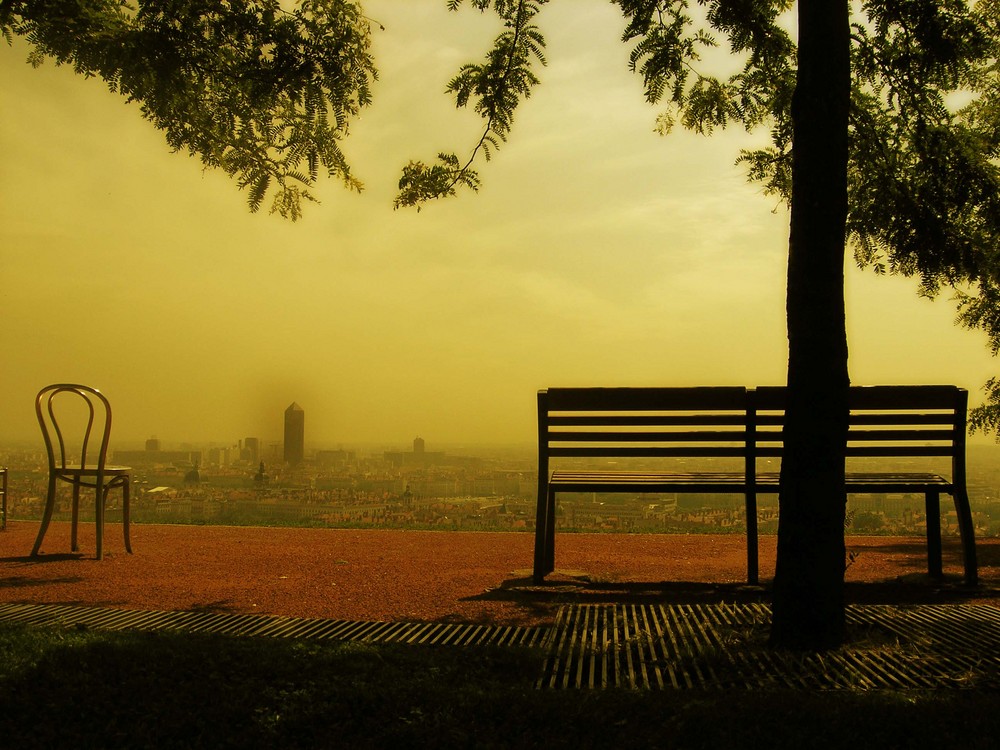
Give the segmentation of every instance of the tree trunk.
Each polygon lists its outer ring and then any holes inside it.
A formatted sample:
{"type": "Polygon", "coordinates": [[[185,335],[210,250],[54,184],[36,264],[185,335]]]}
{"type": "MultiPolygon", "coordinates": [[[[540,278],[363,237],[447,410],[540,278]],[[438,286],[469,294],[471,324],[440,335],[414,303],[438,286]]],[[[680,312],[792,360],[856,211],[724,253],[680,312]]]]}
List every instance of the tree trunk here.
{"type": "Polygon", "coordinates": [[[847,0],[799,0],[798,76],[792,106],[793,138],[793,178],[786,306],[789,347],[786,416],[779,499],[778,555],[773,594],[772,646],[819,650],[841,644],[845,632],[843,589],[845,562],[844,525],[846,504],[845,467],[849,380],[844,298],[845,229],[847,213],[848,112],[851,80],[850,61],[849,8],[847,0]]]}

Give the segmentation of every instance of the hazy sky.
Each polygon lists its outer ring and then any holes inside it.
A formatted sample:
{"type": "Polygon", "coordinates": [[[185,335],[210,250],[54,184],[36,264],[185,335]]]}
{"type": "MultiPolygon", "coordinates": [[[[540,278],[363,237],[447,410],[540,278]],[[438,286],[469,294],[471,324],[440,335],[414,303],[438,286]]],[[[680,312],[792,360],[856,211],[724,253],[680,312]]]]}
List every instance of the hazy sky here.
{"type": "MultiPolygon", "coordinates": [[[[518,112],[511,140],[482,172],[484,188],[416,211],[391,210],[400,168],[411,158],[431,160],[440,149],[467,153],[479,135],[474,114],[457,110],[442,90],[463,62],[479,59],[497,30],[494,19],[468,10],[450,15],[443,0],[380,0],[366,3],[369,15],[386,25],[373,46],[381,73],[373,104],[356,123],[344,148],[367,189],[360,197],[326,181],[295,225],[265,212],[251,215],[234,183],[184,154],[171,154],[162,135],[98,81],[49,64],[36,71],[25,64],[26,44],[0,45],[0,395],[0,441],[36,438],[33,395],[48,382],[82,382],[98,386],[113,400],[118,441],[158,436],[163,442],[280,439],[283,410],[294,400],[306,411],[306,447],[371,441],[403,446],[420,434],[432,451],[437,443],[532,442],[536,389],[560,385],[777,384],[785,376],[784,279],[789,216],[732,165],[738,150],[751,142],[739,131],[706,138],[678,131],[664,138],[652,132],[657,109],[645,104],[639,78],[628,72],[621,17],[603,0],[554,3],[539,17],[549,44],[543,83],[518,112]]],[[[851,378],[858,384],[938,382],[968,386],[976,403],[985,379],[1000,369],[978,333],[955,328],[952,302],[919,299],[913,282],[847,270],[851,378]]]]}

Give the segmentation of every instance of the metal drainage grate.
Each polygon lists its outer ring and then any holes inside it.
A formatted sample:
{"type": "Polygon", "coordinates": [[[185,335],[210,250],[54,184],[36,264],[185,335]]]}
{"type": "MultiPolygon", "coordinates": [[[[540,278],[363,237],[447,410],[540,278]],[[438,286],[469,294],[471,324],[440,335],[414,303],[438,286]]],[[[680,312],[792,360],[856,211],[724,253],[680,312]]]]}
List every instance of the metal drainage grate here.
{"type": "Polygon", "coordinates": [[[50,604],[0,604],[0,621],[11,621],[49,627],[83,627],[114,630],[164,630],[246,636],[390,643],[469,646],[480,645],[515,646],[542,646],[550,630],[550,626],[512,626],[445,623],[359,621],[192,611],[143,611],[50,604]]]}
{"type": "Polygon", "coordinates": [[[852,605],[846,611],[851,643],[832,652],[809,654],[776,651],[765,647],[771,609],[765,605],[614,605],[568,605],[561,608],[549,644],[549,649],[538,688],[729,689],[791,688],[802,689],[906,689],[959,688],[1000,689],[1000,608],[980,605],[934,605],[928,606],[852,605]]]}

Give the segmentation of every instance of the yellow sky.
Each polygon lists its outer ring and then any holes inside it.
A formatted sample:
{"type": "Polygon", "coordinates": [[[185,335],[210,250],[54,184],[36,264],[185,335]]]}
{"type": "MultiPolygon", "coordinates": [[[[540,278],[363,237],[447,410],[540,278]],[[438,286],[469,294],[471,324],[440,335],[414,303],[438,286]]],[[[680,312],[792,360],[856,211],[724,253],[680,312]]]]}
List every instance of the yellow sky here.
{"type": "MultiPolygon", "coordinates": [[[[733,161],[748,137],[738,131],[705,138],[678,131],[665,138],[652,132],[657,110],[644,103],[639,79],[629,73],[620,17],[602,0],[553,4],[540,17],[549,45],[543,84],[518,112],[512,139],[482,172],[484,188],[415,212],[391,210],[400,167],[410,158],[432,159],[440,149],[465,153],[478,136],[478,119],[456,109],[442,91],[462,62],[478,59],[496,31],[493,20],[468,10],[449,15],[442,0],[381,0],[365,6],[387,29],[376,33],[374,50],[381,73],[373,105],[357,123],[344,147],[367,190],[358,197],[327,181],[298,224],[250,211],[234,183],[183,154],[170,154],[162,135],[102,84],[49,64],[37,71],[25,65],[26,45],[0,46],[0,394],[0,442],[35,438],[32,396],[44,384],[69,380],[97,385],[113,399],[119,440],[234,441],[249,436],[280,440],[282,411],[294,400],[306,411],[307,447],[365,442],[404,445],[420,434],[430,449],[447,443],[532,442],[535,390],[556,385],[780,384],[785,374],[784,283],[788,213],[747,182],[733,161]]],[[[947,382],[969,388],[976,403],[982,383],[998,369],[980,334],[955,328],[953,304],[918,299],[912,282],[847,269],[852,381],[859,383],[947,382]]]]}

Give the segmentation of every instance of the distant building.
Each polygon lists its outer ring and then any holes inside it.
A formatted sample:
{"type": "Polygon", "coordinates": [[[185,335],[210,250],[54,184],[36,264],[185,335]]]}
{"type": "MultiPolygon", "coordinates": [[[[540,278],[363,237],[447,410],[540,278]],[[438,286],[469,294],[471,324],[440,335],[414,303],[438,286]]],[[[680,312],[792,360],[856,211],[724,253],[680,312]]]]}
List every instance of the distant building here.
{"type": "Polygon", "coordinates": [[[145,441],[145,451],[157,451],[161,450],[160,439],[153,437],[145,441]]]}
{"type": "Polygon", "coordinates": [[[390,451],[383,454],[384,460],[395,467],[422,467],[446,464],[447,460],[445,453],[441,452],[427,452],[424,438],[416,437],[413,441],[413,450],[408,452],[402,451],[390,451]]]}
{"type": "Polygon", "coordinates": [[[260,443],[258,438],[254,437],[248,437],[244,439],[240,456],[241,460],[255,463],[259,461],[261,457],[260,452],[260,443]]]}
{"type": "Polygon", "coordinates": [[[304,410],[294,402],[285,410],[284,421],[284,462],[294,465],[302,462],[304,458],[304,410]]]}

